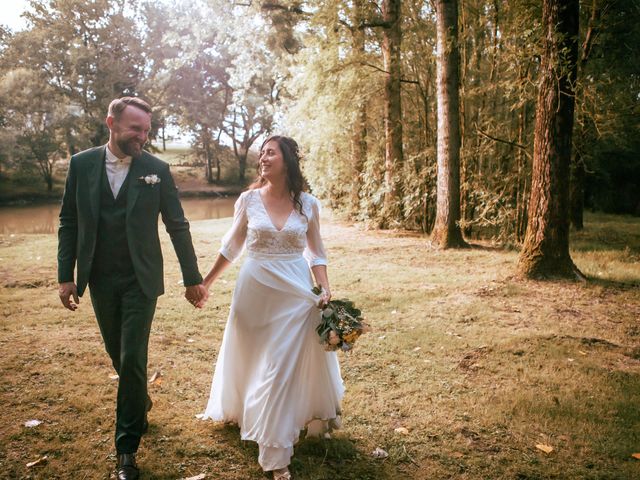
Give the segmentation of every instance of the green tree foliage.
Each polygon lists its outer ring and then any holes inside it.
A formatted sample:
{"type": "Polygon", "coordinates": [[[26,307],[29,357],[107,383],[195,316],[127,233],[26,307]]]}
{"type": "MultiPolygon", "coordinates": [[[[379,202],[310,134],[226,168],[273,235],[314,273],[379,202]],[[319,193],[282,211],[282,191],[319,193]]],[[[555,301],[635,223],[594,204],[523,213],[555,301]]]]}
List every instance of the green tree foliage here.
{"type": "MultiPolygon", "coordinates": [[[[0,164],[4,169],[18,158],[14,145],[35,117],[21,83],[11,79],[23,78],[44,96],[37,109],[49,109],[39,134],[51,137],[49,158],[55,158],[61,148],[70,153],[106,141],[105,112],[110,99],[125,94],[143,95],[155,106],[153,126],[159,130],[172,123],[191,136],[195,148],[205,162],[208,181],[220,181],[220,151],[226,147],[235,153],[240,178],[246,176],[248,153],[263,136],[275,130],[296,137],[306,154],[304,170],[313,192],[350,217],[373,227],[396,226],[430,232],[435,222],[437,165],[436,20],[433,2],[370,0],[262,0],[254,3],[225,0],[192,0],[172,3],[137,0],[31,0],[27,30],[15,34],[0,28],[0,83],[4,86],[0,138],[0,164]],[[401,112],[401,129],[389,129],[389,84],[396,93],[399,80],[400,103],[393,112],[401,112]],[[400,46],[400,58],[386,55],[391,25],[399,26],[392,43],[400,46]],[[394,24],[385,16],[394,5],[401,5],[394,24]],[[388,214],[392,189],[397,208],[388,214]],[[395,150],[389,148],[390,132],[395,134],[395,150]]],[[[542,50],[541,3],[527,0],[459,0],[458,19],[460,66],[460,226],[466,237],[487,236],[506,242],[522,242],[528,220],[536,97],[542,50]]],[[[616,212],[637,213],[640,204],[639,113],[640,83],[640,11],[635,0],[582,0],[580,7],[581,20],[572,185],[574,213],[584,206],[616,212]]]]}
{"type": "MultiPolygon", "coordinates": [[[[370,26],[382,10],[382,2],[358,2],[334,0],[326,2],[280,3],[277,10],[270,1],[268,11],[287,16],[285,38],[294,37],[293,66],[287,88],[292,97],[287,101],[283,126],[303,143],[308,154],[304,170],[315,192],[352,217],[375,226],[382,224],[385,173],[383,36],[379,28],[370,26]],[[355,168],[354,141],[364,111],[366,158],[361,169],[355,168]],[[364,47],[360,49],[354,32],[364,32],[364,47]],[[354,177],[359,179],[354,203],[354,177]]],[[[502,241],[522,242],[527,222],[537,85],[540,67],[542,30],[540,4],[526,1],[461,0],[459,14],[461,69],[461,225],[467,236],[491,236],[502,241]]],[[[639,203],[634,193],[639,162],[633,139],[638,138],[638,56],[639,12],[632,0],[619,2],[597,2],[600,10],[591,55],[578,77],[576,150],[586,157],[586,206],[632,211],[639,203]],[[624,189],[615,188],[615,181],[627,172],[624,189]],[[612,162],[612,152],[617,152],[622,162],[612,162]]],[[[396,175],[403,176],[403,227],[432,231],[435,212],[436,141],[435,48],[435,13],[430,2],[408,0],[402,3],[402,113],[404,165],[396,175]]],[[[580,5],[584,28],[580,32],[579,44],[584,43],[594,0],[589,0],[580,5]]]]}
{"type": "Polygon", "coordinates": [[[21,170],[30,173],[35,170],[42,178],[46,184],[48,192],[52,190],[54,166],[63,150],[64,136],[69,112],[64,103],[58,103],[54,89],[42,81],[39,75],[32,70],[17,68],[5,74],[0,81],[0,106],[4,112],[2,121],[6,126],[0,139],[0,155],[21,170]]]}

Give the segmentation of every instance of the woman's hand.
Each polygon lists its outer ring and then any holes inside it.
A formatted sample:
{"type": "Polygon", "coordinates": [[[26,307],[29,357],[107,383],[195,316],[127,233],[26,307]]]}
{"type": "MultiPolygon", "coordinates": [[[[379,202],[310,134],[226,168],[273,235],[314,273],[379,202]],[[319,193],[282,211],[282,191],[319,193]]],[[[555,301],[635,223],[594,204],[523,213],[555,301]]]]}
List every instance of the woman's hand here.
{"type": "Polygon", "coordinates": [[[323,286],[322,289],[320,296],[321,298],[319,306],[321,308],[327,305],[331,299],[332,298],[331,291],[323,286]]]}
{"type": "Polygon", "coordinates": [[[320,295],[321,299],[318,305],[319,308],[323,308],[331,299],[331,291],[329,286],[329,282],[327,273],[327,269],[326,265],[316,265],[311,268],[317,284],[321,289],[320,295]]]}

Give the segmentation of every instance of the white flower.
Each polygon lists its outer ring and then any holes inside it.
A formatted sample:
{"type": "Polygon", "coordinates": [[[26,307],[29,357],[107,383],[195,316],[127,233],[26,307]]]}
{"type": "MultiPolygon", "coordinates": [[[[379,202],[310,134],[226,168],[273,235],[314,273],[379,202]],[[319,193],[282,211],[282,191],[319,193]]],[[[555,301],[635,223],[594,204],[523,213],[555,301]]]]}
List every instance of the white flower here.
{"type": "Polygon", "coordinates": [[[155,174],[151,174],[143,177],[140,177],[139,180],[144,181],[144,183],[151,185],[154,185],[160,183],[161,179],[155,174]]]}

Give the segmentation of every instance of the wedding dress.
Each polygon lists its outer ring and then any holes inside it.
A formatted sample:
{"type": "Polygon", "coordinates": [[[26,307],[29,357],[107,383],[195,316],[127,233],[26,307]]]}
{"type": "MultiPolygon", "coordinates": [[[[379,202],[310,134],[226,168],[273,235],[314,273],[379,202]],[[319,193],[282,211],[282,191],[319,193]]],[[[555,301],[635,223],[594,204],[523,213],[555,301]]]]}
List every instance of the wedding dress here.
{"type": "Polygon", "coordinates": [[[236,202],[233,225],[222,241],[220,252],[226,259],[234,262],[246,248],[246,258],[239,272],[228,319],[216,365],[209,400],[203,418],[238,423],[242,440],[252,440],[259,444],[259,462],[264,470],[274,470],[288,466],[301,430],[313,419],[333,420],[340,415],[340,404],[344,391],[336,353],[325,351],[315,330],[320,320],[319,297],[311,291],[313,284],[310,266],[326,265],[326,256],[319,229],[319,201],[310,194],[301,193],[302,215],[295,207],[280,231],[275,227],[262,200],[259,189],[243,192],[236,202]]]}

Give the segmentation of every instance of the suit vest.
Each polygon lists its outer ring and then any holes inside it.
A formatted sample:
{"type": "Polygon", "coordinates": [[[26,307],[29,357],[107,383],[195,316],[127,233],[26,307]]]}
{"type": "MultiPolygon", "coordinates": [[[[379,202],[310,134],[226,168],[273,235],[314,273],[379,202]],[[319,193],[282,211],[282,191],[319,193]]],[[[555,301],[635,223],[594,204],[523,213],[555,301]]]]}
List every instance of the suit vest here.
{"type": "Polygon", "coordinates": [[[99,217],[96,245],[91,273],[91,283],[99,282],[106,277],[122,276],[134,274],[134,269],[131,258],[127,238],[126,218],[127,206],[127,194],[129,187],[129,173],[120,189],[116,198],[113,197],[113,193],[110,187],[105,166],[102,170],[99,217]]]}

